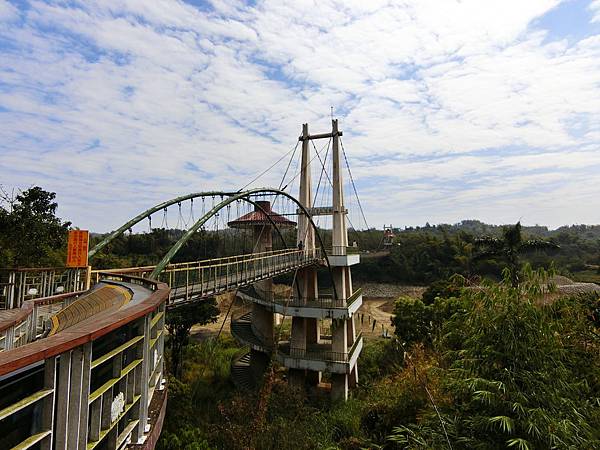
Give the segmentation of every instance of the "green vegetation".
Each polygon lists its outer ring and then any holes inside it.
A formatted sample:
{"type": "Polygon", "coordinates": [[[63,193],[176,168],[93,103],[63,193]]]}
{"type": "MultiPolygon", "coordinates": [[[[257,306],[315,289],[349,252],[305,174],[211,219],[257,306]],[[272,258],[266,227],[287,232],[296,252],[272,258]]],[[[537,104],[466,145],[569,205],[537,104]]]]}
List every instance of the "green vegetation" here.
{"type": "Polygon", "coordinates": [[[355,449],[370,448],[393,449],[448,449],[447,439],[455,449],[548,448],[598,448],[600,444],[600,300],[596,293],[546,302],[547,273],[542,269],[534,271],[527,264],[521,271],[521,283],[514,287],[508,269],[503,283],[485,281],[480,289],[465,288],[465,279],[457,275],[446,282],[442,294],[428,301],[401,298],[395,304],[394,318],[397,340],[368,340],[359,360],[361,383],[347,403],[332,404],[322,397],[308,397],[289,388],[283,378],[284,371],[275,365],[258,393],[237,392],[229,380],[229,368],[232,360],[243,352],[228,337],[222,337],[217,346],[210,341],[185,346],[182,375],[179,380],[171,379],[167,419],[159,448],[172,450],[204,448],[251,449],[355,449]]]}
{"type": "Polygon", "coordinates": [[[219,312],[214,298],[210,298],[193,304],[184,304],[167,311],[166,320],[166,328],[169,333],[169,338],[168,342],[171,350],[172,372],[176,376],[180,375],[181,363],[183,348],[189,341],[189,336],[191,328],[196,324],[203,325],[216,322],[219,312]]]}
{"type": "MultiPolygon", "coordinates": [[[[440,367],[431,373],[441,388],[438,406],[445,425],[445,432],[435,411],[429,406],[419,413],[419,418],[415,423],[399,425],[390,438],[404,448],[426,449],[447,447],[446,433],[454,448],[481,448],[490,449],[511,447],[524,449],[549,448],[597,448],[600,444],[600,364],[598,323],[593,320],[600,304],[597,294],[563,299],[551,304],[544,304],[540,286],[545,284],[545,272],[526,270],[527,278],[517,287],[512,287],[509,272],[503,284],[488,283],[480,290],[464,289],[458,298],[438,299],[433,307],[433,314],[444,309],[446,302],[461,304],[455,311],[441,321],[432,321],[422,334],[421,345],[440,357],[440,367]]],[[[414,332],[397,329],[401,340],[414,339],[414,332]]],[[[415,303],[414,314],[419,315],[423,308],[415,303]]]]}
{"type": "Polygon", "coordinates": [[[217,344],[207,341],[187,345],[184,350],[183,370],[181,379],[170,378],[166,423],[158,448],[171,450],[215,448],[230,449],[294,449],[337,448],[356,449],[386,445],[387,437],[396,425],[399,417],[415,418],[416,408],[426,401],[410,371],[403,368],[402,352],[389,341],[372,341],[367,344],[361,356],[361,387],[355,391],[355,396],[346,403],[333,404],[321,397],[309,399],[298,391],[292,390],[282,378],[282,369],[274,366],[272,376],[267,377],[261,391],[254,393],[236,391],[229,378],[229,370],[232,360],[244,351],[236,346],[229,337],[223,336],[217,344]]]}
{"type": "Polygon", "coordinates": [[[521,256],[525,253],[542,250],[554,250],[560,248],[557,244],[539,239],[523,240],[521,223],[517,222],[516,226],[504,227],[501,238],[489,237],[481,238],[476,240],[477,247],[483,247],[483,252],[477,255],[478,259],[486,258],[487,259],[496,257],[500,261],[505,263],[513,287],[517,287],[519,283],[519,276],[521,268],[521,256]]]}
{"type": "Polygon", "coordinates": [[[37,186],[21,192],[14,196],[10,195],[3,191],[0,197],[0,267],[29,267],[60,266],[65,264],[65,260],[67,237],[70,222],[64,222],[55,215],[58,204],[54,202],[55,193],[48,192],[37,186]]]}
{"type": "MultiPolygon", "coordinates": [[[[377,257],[364,256],[361,261],[353,270],[354,279],[368,282],[382,282],[416,284],[429,284],[459,274],[467,278],[482,276],[497,280],[502,279],[502,270],[512,257],[515,265],[525,261],[535,268],[554,268],[560,273],[578,280],[595,282],[600,281],[600,232],[600,226],[577,225],[550,230],[545,227],[505,226],[494,226],[471,220],[454,225],[442,225],[400,229],[395,230],[396,236],[394,243],[385,253],[375,253],[377,257]]],[[[375,229],[362,232],[349,232],[350,239],[356,239],[363,250],[371,252],[383,249],[377,245],[373,246],[375,229]]]]}

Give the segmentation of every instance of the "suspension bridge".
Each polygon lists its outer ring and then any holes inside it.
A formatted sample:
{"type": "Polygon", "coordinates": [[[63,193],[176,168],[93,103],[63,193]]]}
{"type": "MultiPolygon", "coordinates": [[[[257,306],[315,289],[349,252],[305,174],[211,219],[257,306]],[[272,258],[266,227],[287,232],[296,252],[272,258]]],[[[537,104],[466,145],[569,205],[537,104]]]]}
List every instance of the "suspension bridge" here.
{"type": "Polygon", "coordinates": [[[232,380],[241,390],[257,387],[272,358],[287,368],[289,383],[299,389],[328,389],[334,399],[347,399],[349,389],[358,382],[357,361],[364,343],[353,318],[362,303],[362,293],[352,287],[351,267],[360,261],[357,247],[348,243],[348,227],[352,220],[343,195],[346,185],[352,188],[359,221],[366,223],[336,121],[332,120],[332,132],[310,135],[306,123],[294,148],[241,189],[229,192],[217,191],[191,193],[159,204],[143,212],[100,240],[88,253],[92,261],[105,250],[128,238],[128,232],[141,229],[147,221],[151,233],[153,216],[162,216],[162,227],[168,228],[168,210],[173,207],[177,213],[176,242],[157,264],[136,267],[97,269],[90,266],[76,268],[0,269],[0,448],[78,449],[109,448],[153,449],[158,438],[166,410],[166,386],[164,374],[165,317],[167,309],[189,304],[227,292],[236,292],[236,298],[226,316],[231,322],[231,334],[248,350],[232,363],[232,380]],[[248,188],[287,159],[287,164],[278,188],[248,188]],[[276,289],[276,280],[285,275],[291,282],[286,296],[276,289]],[[344,163],[350,182],[344,183],[344,163]],[[201,257],[189,262],[189,252],[201,257]],[[315,141],[326,143],[318,150],[315,141]],[[182,213],[189,201],[189,214],[182,213]],[[187,261],[178,260],[187,251],[187,261]],[[298,182],[298,195],[292,194],[298,182]]]}

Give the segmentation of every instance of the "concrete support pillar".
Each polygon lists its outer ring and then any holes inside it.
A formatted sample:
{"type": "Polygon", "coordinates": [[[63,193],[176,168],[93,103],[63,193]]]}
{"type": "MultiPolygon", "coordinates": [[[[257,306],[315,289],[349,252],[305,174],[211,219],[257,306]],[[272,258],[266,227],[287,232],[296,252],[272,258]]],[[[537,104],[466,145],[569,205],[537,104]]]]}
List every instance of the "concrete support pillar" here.
{"type": "Polygon", "coordinates": [[[358,382],[358,365],[356,364],[352,369],[350,373],[349,380],[349,387],[352,388],[357,386],[358,382]]]}
{"type": "Polygon", "coordinates": [[[257,383],[261,382],[266,371],[269,363],[269,355],[265,353],[255,350],[251,350],[250,370],[252,377],[257,383]]]}
{"type": "Polygon", "coordinates": [[[347,267],[333,267],[332,270],[333,280],[335,287],[335,291],[338,300],[345,300],[348,298],[347,283],[347,267]]]}
{"type": "Polygon", "coordinates": [[[112,390],[107,390],[102,396],[101,405],[102,403],[100,422],[100,430],[109,429],[111,422],[111,407],[113,398],[112,397],[112,390]]]}
{"type": "MultiPolygon", "coordinates": [[[[274,345],[274,315],[272,311],[265,306],[255,303],[252,307],[252,321],[251,326],[254,333],[269,347],[274,345]]],[[[272,250],[272,227],[269,225],[257,225],[253,227],[254,248],[252,252],[257,253],[267,252],[272,250]]],[[[269,359],[268,355],[257,351],[251,351],[250,370],[255,380],[257,381],[261,380],[268,365],[269,359]]],[[[273,292],[273,284],[272,279],[266,279],[255,283],[254,286],[257,293],[262,299],[271,299],[273,292]]],[[[259,204],[267,213],[271,210],[269,202],[259,202],[259,204]]],[[[254,209],[260,211],[259,207],[254,209]]]]}
{"type": "MultiPolygon", "coordinates": [[[[338,320],[334,320],[332,324],[332,351],[337,357],[348,353],[348,322],[344,320],[340,319],[338,320]]],[[[332,399],[336,400],[341,399],[347,399],[348,383],[348,378],[347,374],[334,374],[332,377],[332,399]]]]}
{"type": "MultiPolygon", "coordinates": [[[[57,357],[51,357],[45,360],[44,375],[44,388],[53,390],[52,395],[47,396],[42,402],[42,417],[41,424],[42,430],[53,430],[55,405],[57,397],[56,363],[57,357]]],[[[53,433],[40,443],[40,450],[51,450],[54,437],[54,433],[53,433]]]]}
{"type": "Polygon", "coordinates": [[[338,253],[348,245],[348,241],[346,223],[346,217],[344,209],[343,184],[340,153],[339,147],[338,120],[332,120],[332,126],[333,142],[332,149],[333,177],[333,219],[332,242],[334,253],[338,253]]]}
{"type": "Polygon", "coordinates": [[[305,351],[307,342],[306,337],[306,329],[307,325],[306,323],[306,319],[302,317],[292,317],[292,328],[290,342],[290,348],[301,351],[305,351]]]}
{"type": "MultiPolygon", "coordinates": [[[[85,449],[88,441],[88,423],[89,411],[88,400],[90,392],[91,363],[92,351],[92,343],[90,342],[78,348],[80,354],[81,362],[81,382],[74,387],[80,387],[80,392],[79,405],[73,405],[73,410],[77,409],[79,411],[77,423],[79,428],[78,437],[76,444],[78,449],[85,449]]],[[[76,378],[72,376],[72,381],[76,378]]]]}
{"type": "Polygon", "coordinates": [[[164,332],[166,316],[166,304],[163,303],[160,308],[160,311],[164,312],[164,313],[160,320],[157,328],[159,331],[163,329],[163,332],[155,346],[157,350],[160,360],[159,365],[159,385],[161,385],[164,377],[164,367],[165,361],[164,354],[164,350],[165,332],[164,332]]]}
{"type": "MultiPolygon", "coordinates": [[[[312,185],[311,180],[310,153],[308,135],[308,124],[303,124],[302,134],[303,138],[302,145],[299,196],[299,202],[306,208],[312,207],[312,185]]],[[[303,213],[298,216],[298,227],[297,244],[302,243],[303,248],[310,250],[315,249],[315,235],[309,220],[303,213]]]]}
{"type": "Polygon", "coordinates": [[[127,375],[126,381],[125,398],[125,403],[128,404],[132,403],[135,393],[134,394],[135,386],[135,372],[133,371],[127,375]]]}
{"type": "Polygon", "coordinates": [[[346,322],[347,322],[347,339],[348,345],[350,348],[353,344],[356,338],[355,317],[353,314],[346,322]]]}
{"type": "Polygon", "coordinates": [[[67,414],[67,449],[77,449],[79,440],[79,425],[81,410],[81,400],[83,376],[83,368],[84,356],[81,346],[73,350],[71,357],[71,372],[70,395],[67,414]]]}
{"type": "MultiPolygon", "coordinates": [[[[56,404],[57,413],[53,436],[55,449],[60,450],[83,449],[87,446],[88,434],[88,401],[90,390],[91,352],[92,343],[88,343],[60,355],[59,362],[58,377],[55,376],[56,370],[56,358],[47,359],[44,379],[45,387],[55,387],[55,395],[44,399],[43,426],[51,426],[54,420],[53,413],[56,404]]],[[[49,443],[43,443],[42,448],[51,448],[49,443]]]]}
{"type": "Polygon", "coordinates": [[[252,306],[252,328],[255,334],[263,341],[265,345],[269,347],[273,345],[274,329],[274,316],[272,311],[263,305],[255,303],[252,306]]]}
{"type": "MultiPolygon", "coordinates": [[[[297,355],[301,355],[306,351],[307,341],[306,339],[307,319],[300,317],[292,317],[292,326],[290,342],[290,348],[291,356],[297,355]]],[[[289,374],[289,382],[292,387],[299,389],[303,389],[305,384],[305,379],[306,371],[302,370],[290,369],[289,374]]]]}
{"type": "Polygon", "coordinates": [[[348,322],[341,319],[332,321],[332,351],[338,353],[347,353],[348,349],[348,330],[348,322]]]}
{"type": "Polygon", "coordinates": [[[71,374],[71,350],[60,355],[59,363],[58,378],[57,413],[55,431],[55,450],[67,450],[68,424],[68,416],[71,382],[70,378],[71,374]]]}
{"type": "MultiPolygon", "coordinates": [[[[314,318],[306,318],[306,332],[307,348],[311,348],[311,345],[315,345],[319,343],[320,339],[320,330],[319,321],[314,318]]],[[[315,371],[307,370],[306,375],[306,379],[307,383],[313,386],[318,385],[321,381],[321,372],[315,371]]]]}
{"type": "Polygon", "coordinates": [[[353,292],[352,279],[350,267],[345,267],[345,287],[346,295],[349,297],[353,292]]]}
{"type": "Polygon", "coordinates": [[[348,396],[348,387],[349,387],[347,374],[332,374],[331,392],[331,396],[333,401],[343,401],[347,400],[348,396]]]}
{"type": "Polygon", "coordinates": [[[100,436],[101,427],[102,411],[102,403],[103,397],[101,396],[93,402],[91,406],[91,420],[89,432],[89,441],[98,441],[100,436]]]}
{"type": "Polygon", "coordinates": [[[150,324],[151,320],[148,314],[141,321],[141,328],[144,338],[138,346],[136,352],[136,357],[144,359],[136,370],[135,379],[135,393],[141,397],[136,407],[137,409],[135,416],[139,419],[139,423],[132,433],[132,442],[137,442],[139,443],[144,434],[148,416],[148,402],[150,366],[149,348],[150,340],[150,324]]]}
{"type": "Polygon", "coordinates": [[[320,343],[320,330],[319,321],[315,318],[306,318],[306,337],[307,347],[320,343]]]}

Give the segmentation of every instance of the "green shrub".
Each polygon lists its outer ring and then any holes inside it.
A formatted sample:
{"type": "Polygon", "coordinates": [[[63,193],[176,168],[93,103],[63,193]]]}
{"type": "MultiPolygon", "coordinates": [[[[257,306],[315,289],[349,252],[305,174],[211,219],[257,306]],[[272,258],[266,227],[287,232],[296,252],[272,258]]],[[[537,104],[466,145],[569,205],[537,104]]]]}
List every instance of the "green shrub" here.
{"type": "Polygon", "coordinates": [[[424,304],[421,300],[408,297],[400,297],[394,304],[392,323],[395,328],[395,334],[401,341],[408,345],[419,342],[431,343],[431,331],[433,315],[433,311],[431,307],[424,304]]]}
{"type": "MultiPolygon", "coordinates": [[[[585,318],[590,310],[586,303],[567,300],[540,306],[543,295],[541,287],[547,283],[544,271],[533,272],[526,267],[527,278],[517,287],[511,287],[509,278],[502,284],[488,284],[480,291],[465,291],[462,295],[466,309],[465,314],[454,314],[444,323],[441,344],[447,350],[445,357],[449,368],[440,370],[445,392],[453,399],[442,408],[449,436],[455,448],[567,448],[588,449],[600,447],[600,416],[598,412],[599,397],[600,359],[596,350],[599,343],[597,331],[585,318]]],[[[435,413],[430,409],[417,424],[397,428],[392,436],[393,440],[409,448],[436,448],[445,441],[444,432],[435,413]]]]}
{"type": "Polygon", "coordinates": [[[436,297],[433,303],[429,305],[425,305],[421,300],[407,297],[401,297],[395,302],[392,320],[395,329],[395,333],[399,340],[408,346],[417,343],[423,343],[430,346],[439,337],[445,323],[456,314],[466,314],[466,297],[452,297],[448,298],[436,297]]]}
{"type": "Polygon", "coordinates": [[[372,340],[366,340],[358,361],[359,367],[359,382],[361,386],[368,386],[390,374],[398,371],[402,368],[403,362],[403,353],[398,343],[394,340],[388,340],[374,339],[372,340]]]}
{"type": "Polygon", "coordinates": [[[430,305],[434,303],[437,297],[446,298],[459,297],[465,284],[465,280],[463,276],[456,275],[449,278],[436,281],[430,284],[426,290],[422,293],[422,300],[425,305],[430,305]]]}

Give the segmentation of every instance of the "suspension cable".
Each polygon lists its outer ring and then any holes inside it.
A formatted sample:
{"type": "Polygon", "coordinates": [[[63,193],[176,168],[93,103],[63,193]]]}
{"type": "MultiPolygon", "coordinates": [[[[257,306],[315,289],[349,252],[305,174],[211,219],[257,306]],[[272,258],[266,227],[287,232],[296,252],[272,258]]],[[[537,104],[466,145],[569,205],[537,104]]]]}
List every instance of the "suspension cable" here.
{"type": "Polygon", "coordinates": [[[238,192],[240,192],[244,190],[249,186],[256,181],[282,161],[286,156],[293,152],[295,153],[296,150],[298,146],[299,141],[297,141],[295,147],[287,152],[273,164],[257,176],[251,181],[241,188],[240,188],[238,192]]]}
{"type": "Polygon", "coordinates": [[[362,217],[365,223],[366,228],[369,229],[368,223],[365,216],[355,184],[351,170],[349,164],[346,153],[344,148],[343,141],[340,136],[340,143],[342,148],[342,152],[345,160],[349,175],[358,204],[362,217]]]}
{"type": "MultiPolygon", "coordinates": [[[[327,149],[324,157],[322,161],[320,157],[319,156],[319,160],[321,163],[321,167],[322,165],[321,171],[318,182],[313,201],[312,206],[315,206],[321,184],[322,178],[324,173],[326,173],[325,166],[323,162],[323,161],[327,161],[327,159],[329,152],[330,149],[331,137],[328,141],[327,145],[327,149]]],[[[314,144],[313,142],[313,146],[314,148],[314,144]]],[[[316,147],[315,150],[316,152],[316,147]]]]}
{"type": "MultiPolygon", "coordinates": [[[[327,153],[322,161],[319,155],[319,160],[321,164],[322,168],[321,175],[319,179],[319,184],[317,187],[317,194],[318,190],[321,180],[322,174],[325,173],[326,177],[329,182],[329,184],[333,189],[333,183],[327,171],[325,166],[325,162],[327,157],[327,153]]],[[[360,246],[360,237],[358,233],[358,229],[354,226],[351,220],[349,215],[346,215],[346,219],[354,231],[356,235],[360,246]]],[[[317,152],[316,148],[313,142],[313,146],[316,152],[317,152]]],[[[365,224],[368,228],[365,218],[365,224]]],[[[354,188],[355,192],[356,194],[356,188],[354,188]]],[[[356,198],[358,199],[357,193],[356,198]]],[[[360,201],[358,204],[360,205],[360,201]]],[[[316,201],[316,194],[315,199],[316,201]]],[[[347,165],[347,159],[346,162],[347,165]]],[[[362,207],[361,210],[362,213],[362,207]]],[[[363,216],[364,219],[364,213],[363,216]]],[[[344,155],[345,157],[345,152],[344,155]]],[[[349,165],[348,168],[349,170],[349,165]]]]}
{"type": "Polygon", "coordinates": [[[281,188],[284,182],[290,167],[294,159],[294,156],[296,152],[298,146],[299,140],[294,148],[294,149],[282,178],[282,179],[279,185],[278,189],[282,189],[281,188]]]}

